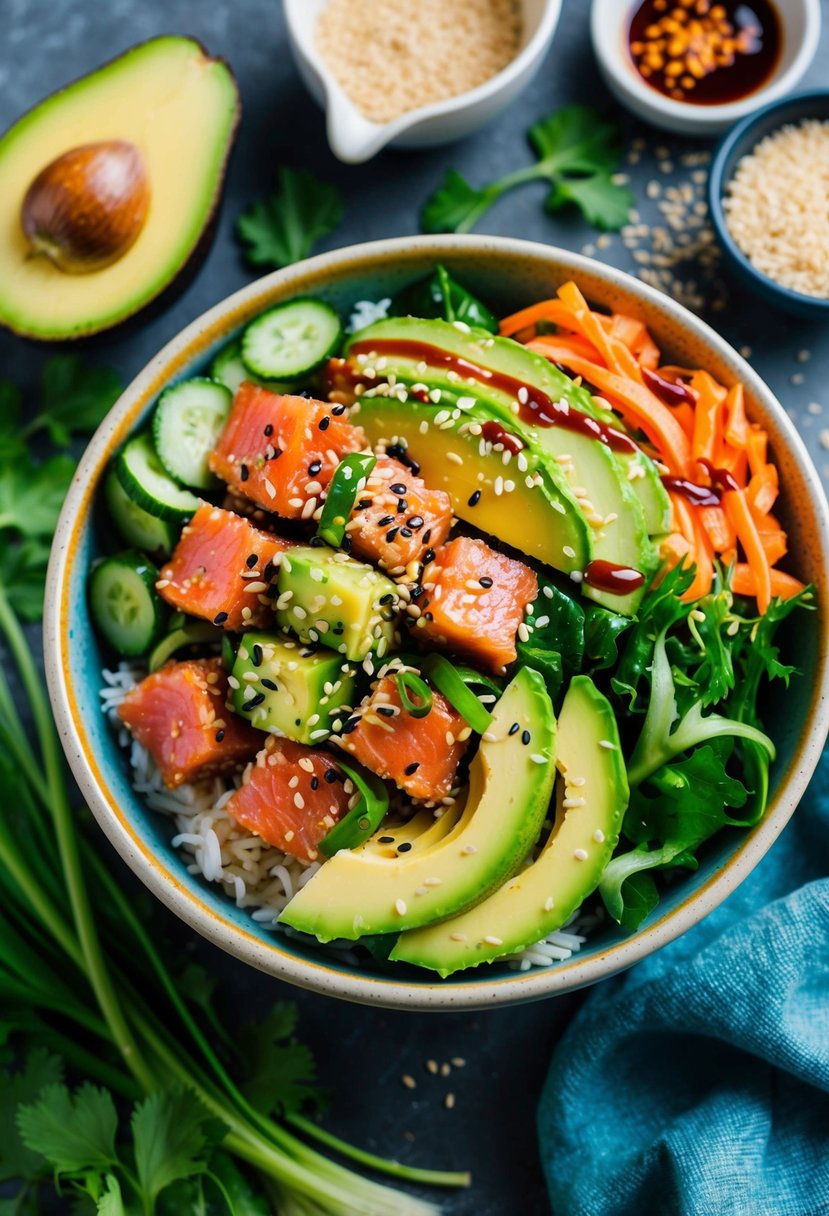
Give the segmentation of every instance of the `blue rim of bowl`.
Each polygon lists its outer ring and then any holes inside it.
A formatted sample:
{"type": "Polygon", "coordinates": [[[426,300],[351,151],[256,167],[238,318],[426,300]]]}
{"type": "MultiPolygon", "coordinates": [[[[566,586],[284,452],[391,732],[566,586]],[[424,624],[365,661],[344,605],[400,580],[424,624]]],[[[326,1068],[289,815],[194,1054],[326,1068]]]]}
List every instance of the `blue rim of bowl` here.
{"type": "Polygon", "coordinates": [[[760,271],[740,249],[732,237],[727,225],[723,201],[726,184],[725,167],[735,148],[754,127],[759,125],[773,112],[802,107],[801,119],[810,118],[809,105],[817,100],[824,102],[829,100],[829,89],[821,89],[791,94],[767,104],[741,120],[722,138],[715,151],[709,175],[708,200],[711,219],[721,245],[746,276],[763,286],[768,293],[774,293],[793,307],[805,312],[829,315],[829,298],[810,295],[790,289],[760,271]]]}

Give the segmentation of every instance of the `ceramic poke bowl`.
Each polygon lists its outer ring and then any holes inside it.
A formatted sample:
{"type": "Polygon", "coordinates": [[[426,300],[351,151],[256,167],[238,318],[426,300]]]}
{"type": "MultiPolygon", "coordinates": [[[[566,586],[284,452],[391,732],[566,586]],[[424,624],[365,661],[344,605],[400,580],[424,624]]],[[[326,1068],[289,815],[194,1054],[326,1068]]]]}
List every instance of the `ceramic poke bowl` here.
{"type": "Polygon", "coordinates": [[[820,755],[829,724],[829,509],[812,462],[783,408],[753,370],[715,332],[670,299],[617,270],[563,250],[517,240],[480,236],[390,239],[331,252],[260,279],[214,307],[173,338],[128,387],[96,433],[80,463],[57,528],[46,593],[45,658],[50,695],[64,749],[83,794],[106,836],[134,872],[173,913],[216,945],[267,974],[308,989],[352,1001],[400,1008],[447,1011],[523,1002],[567,992],[611,976],[675,939],[722,902],[744,879],[772,845],[794,811],[820,755]],[[149,809],[133,790],[126,757],[100,708],[101,669],[105,665],[89,618],[85,579],[100,540],[92,519],[96,491],[114,451],[148,415],[164,385],[202,371],[220,347],[262,309],[297,295],[321,295],[346,315],[356,302],[384,298],[425,274],[439,261],[502,314],[552,294],[571,277],[595,306],[640,316],[673,364],[705,367],[723,384],[743,381],[749,415],[767,429],[782,485],[780,512],[798,576],[816,584],[817,613],[810,614],[809,626],[789,631],[786,641],[788,659],[807,675],[792,681],[786,697],[769,698],[765,724],[778,749],[766,815],[752,831],[722,831],[702,852],[701,867],[667,887],[658,906],[633,935],[606,923],[598,927],[571,958],[523,972],[500,963],[479,967],[444,980],[413,968],[358,965],[256,922],[221,890],[188,870],[187,860],[170,844],[175,830],[167,817],[149,809]]]}

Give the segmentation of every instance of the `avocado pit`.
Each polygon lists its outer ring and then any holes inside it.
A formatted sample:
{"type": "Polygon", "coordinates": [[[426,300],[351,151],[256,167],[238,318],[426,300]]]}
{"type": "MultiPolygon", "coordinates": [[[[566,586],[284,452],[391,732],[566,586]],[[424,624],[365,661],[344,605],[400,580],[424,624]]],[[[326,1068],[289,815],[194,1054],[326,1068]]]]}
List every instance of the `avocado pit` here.
{"type": "Polygon", "coordinates": [[[22,228],[34,256],[46,256],[59,270],[72,274],[85,274],[100,270],[120,259],[136,241],[146,221],[150,203],[150,185],[144,157],[136,145],[126,140],[109,140],[81,145],[66,152],[46,165],[33,180],[24,197],[20,216],[22,228]]]}

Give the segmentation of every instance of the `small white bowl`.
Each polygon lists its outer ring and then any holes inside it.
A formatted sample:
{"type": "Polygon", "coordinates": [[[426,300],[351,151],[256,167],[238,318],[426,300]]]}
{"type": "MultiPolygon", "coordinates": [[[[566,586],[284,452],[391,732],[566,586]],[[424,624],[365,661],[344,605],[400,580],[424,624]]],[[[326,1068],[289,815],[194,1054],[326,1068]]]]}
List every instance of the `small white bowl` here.
{"type": "Polygon", "coordinates": [[[782,32],[782,47],[776,68],[766,83],[741,100],[723,104],[706,105],[680,101],[664,96],[643,79],[634,65],[629,50],[629,30],[631,19],[642,0],[593,0],[591,15],[591,34],[593,46],[605,83],[623,105],[644,121],[676,133],[692,135],[718,135],[757,109],[785,95],[797,85],[812,61],[819,42],[821,23],[821,0],[774,0],[782,32]]]}
{"type": "Polygon", "coordinates": [[[385,125],[370,121],[355,107],[321,59],[315,44],[315,22],[328,0],[282,0],[292,51],[300,74],[311,93],[327,112],[327,138],[334,155],[345,163],[363,163],[389,144],[401,147],[435,146],[461,138],[481,126],[507,105],[534,77],[554,35],[561,9],[561,0],[521,0],[523,27],[521,48],[517,56],[500,72],[475,89],[448,99],[412,110],[385,125]]]}

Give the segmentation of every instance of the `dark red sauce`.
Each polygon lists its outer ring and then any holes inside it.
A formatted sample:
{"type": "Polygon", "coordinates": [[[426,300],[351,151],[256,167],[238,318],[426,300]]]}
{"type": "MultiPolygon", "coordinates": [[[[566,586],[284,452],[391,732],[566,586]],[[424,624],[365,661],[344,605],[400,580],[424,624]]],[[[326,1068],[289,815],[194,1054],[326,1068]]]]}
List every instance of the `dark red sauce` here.
{"type": "Polygon", "coordinates": [[[519,404],[518,416],[533,426],[556,426],[590,436],[614,450],[635,452],[639,450],[635,442],[623,432],[570,407],[566,402],[554,402],[548,394],[505,373],[483,367],[453,353],[428,343],[405,339],[371,339],[351,345],[350,355],[366,354],[406,358],[452,370],[459,376],[488,385],[513,397],[519,404]]]}
{"type": "Polygon", "coordinates": [[[712,487],[721,493],[727,491],[739,491],[740,487],[730,471],[724,468],[720,468],[713,466],[711,462],[706,459],[702,459],[698,462],[703,465],[708,471],[711,481],[712,487]]]}
{"type": "Polygon", "coordinates": [[[583,576],[584,582],[596,589],[605,591],[611,594],[624,595],[641,587],[645,583],[644,575],[636,569],[619,565],[602,559],[594,559],[588,563],[583,576]]]}
{"type": "Polygon", "coordinates": [[[683,496],[695,506],[718,506],[721,501],[721,492],[713,486],[703,486],[685,479],[666,475],[661,478],[662,483],[668,491],[673,491],[683,496]]]}
{"type": "Polygon", "coordinates": [[[680,101],[705,105],[733,102],[749,95],[765,84],[776,67],[782,45],[781,23],[772,0],[645,0],[634,13],[629,30],[629,51],[635,67],[646,83],[664,95],[680,101]]]}
{"type": "Polygon", "coordinates": [[[642,374],[644,383],[661,401],[670,406],[676,406],[686,403],[694,407],[696,401],[696,397],[690,388],[680,381],[670,381],[656,372],[643,367],[642,374]]]}
{"type": "Polygon", "coordinates": [[[518,437],[504,429],[500,423],[494,420],[489,420],[482,425],[482,432],[483,438],[492,443],[501,443],[505,449],[514,455],[523,449],[524,444],[518,437]]]}

